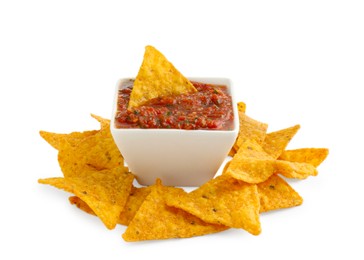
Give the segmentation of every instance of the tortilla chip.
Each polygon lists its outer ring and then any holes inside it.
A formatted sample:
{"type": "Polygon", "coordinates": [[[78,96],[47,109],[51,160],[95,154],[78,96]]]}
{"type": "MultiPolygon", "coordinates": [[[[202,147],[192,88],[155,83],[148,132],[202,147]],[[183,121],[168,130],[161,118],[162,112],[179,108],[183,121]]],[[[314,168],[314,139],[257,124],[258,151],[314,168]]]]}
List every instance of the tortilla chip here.
{"type": "Polygon", "coordinates": [[[118,223],[124,225],[129,225],[130,221],[132,220],[142,204],[151,191],[151,186],[138,188],[133,186],[130,193],[127,201],[126,204],[119,217],[118,223]]]}
{"type": "Polygon", "coordinates": [[[189,193],[183,193],[178,196],[167,196],[166,201],[167,205],[182,209],[200,218],[207,223],[220,224],[234,228],[241,228],[257,236],[261,231],[259,219],[259,198],[256,185],[253,185],[242,182],[225,175],[221,175],[209,181],[195,190],[189,193]]]}
{"type": "Polygon", "coordinates": [[[256,143],[261,144],[263,143],[266,136],[266,133],[268,126],[267,124],[260,122],[249,117],[243,112],[240,111],[238,112],[239,116],[239,133],[236,141],[233,147],[234,147],[235,151],[238,151],[240,147],[245,141],[250,140],[254,140],[256,143]]]}
{"type": "Polygon", "coordinates": [[[273,210],[292,207],[297,206],[302,204],[303,200],[301,196],[283,179],[275,174],[273,174],[269,179],[264,182],[257,184],[258,191],[260,199],[260,212],[265,212],[273,210]]]}
{"type": "MultiPolygon", "coordinates": [[[[54,133],[45,131],[41,131],[39,132],[42,138],[48,142],[51,146],[58,150],[62,148],[62,144],[64,141],[68,142],[72,147],[77,146],[79,142],[86,138],[94,135],[98,133],[100,130],[88,130],[90,131],[77,132],[73,132],[65,134],[59,133],[54,133]]],[[[110,124],[110,120],[106,119],[103,118],[93,114],[90,115],[101,123],[101,131],[106,131],[110,124]]]]}
{"type": "MultiPolygon", "coordinates": [[[[120,215],[118,220],[118,224],[126,225],[130,224],[129,223],[134,217],[139,208],[145,199],[149,194],[151,189],[149,188],[151,187],[143,187],[139,188],[132,186],[128,199],[120,215]]],[[[89,214],[96,215],[92,209],[82,200],[78,197],[76,196],[72,196],[68,199],[72,205],[75,205],[80,209],[85,212],[89,214]]]]}
{"type": "Polygon", "coordinates": [[[97,170],[101,170],[117,168],[123,168],[125,172],[128,171],[124,166],[124,160],[112,137],[109,126],[110,121],[93,115],[101,124],[101,129],[96,133],[86,137],[81,140],[75,145],[73,145],[66,140],[59,140],[59,144],[58,162],[65,177],[79,176],[85,172],[97,170]]]}
{"type": "MultiPolygon", "coordinates": [[[[80,132],[73,132],[69,134],[62,134],[40,131],[40,135],[52,146],[59,151],[58,156],[59,164],[64,175],[66,177],[78,176],[84,172],[96,170],[112,169],[116,167],[121,168],[124,164],[124,160],[112,137],[110,130],[110,120],[91,114],[91,116],[100,122],[100,130],[95,130],[80,132]]],[[[125,172],[129,170],[124,167],[125,172]]]]}
{"type": "Polygon", "coordinates": [[[307,163],[290,162],[286,161],[276,160],[276,168],[275,173],[281,174],[287,178],[304,179],[305,179],[310,176],[316,176],[318,173],[317,169],[312,165],[307,163]]]}
{"type": "Polygon", "coordinates": [[[97,120],[100,124],[100,131],[105,133],[109,133],[110,131],[110,120],[94,114],[91,114],[91,118],[92,117],[97,120]]]}
{"type": "Polygon", "coordinates": [[[134,177],[132,174],[126,173],[121,169],[116,168],[111,170],[95,171],[91,171],[78,177],[73,177],[59,178],[61,177],[42,179],[38,180],[39,183],[48,184],[71,193],[83,200],[96,215],[100,218],[107,228],[112,229],[116,226],[119,216],[125,205],[129,195],[134,177]]]}
{"type": "Polygon", "coordinates": [[[254,141],[246,141],[243,143],[226,168],[223,173],[224,175],[228,175],[236,179],[249,183],[255,184],[266,180],[273,174],[275,170],[272,157],[269,156],[263,149],[263,148],[254,141]]]}
{"type": "Polygon", "coordinates": [[[316,167],[318,167],[326,158],[328,156],[329,150],[325,148],[300,148],[302,149],[289,150],[283,151],[283,152],[278,159],[293,162],[297,162],[308,163],[316,167]]]}
{"type": "Polygon", "coordinates": [[[285,149],[290,141],[294,136],[300,128],[300,125],[295,125],[295,126],[273,132],[267,134],[262,145],[263,149],[272,157],[275,159],[277,159],[285,149]]]}
{"type": "Polygon", "coordinates": [[[145,103],[150,100],[158,97],[178,95],[197,91],[193,84],[178,71],[164,56],[164,55],[152,46],[146,46],[143,61],[133,86],[128,107],[129,111],[132,107],[137,107],[145,103]]]}
{"type": "Polygon", "coordinates": [[[54,133],[45,131],[40,131],[40,133],[41,137],[47,141],[51,146],[58,150],[61,148],[61,144],[63,141],[67,141],[72,147],[77,146],[78,143],[85,138],[93,135],[97,133],[99,131],[97,130],[93,130],[89,131],[79,132],[74,132],[67,134],[54,133]]]}
{"type": "Polygon", "coordinates": [[[178,196],[184,193],[183,189],[162,186],[159,182],[158,184],[152,186],[151,192],[140,207],[135,216],[122,236],[124,240],[130,242],[134,241],[151,240],[174,238],[184,238],[203,235],[222,231],[228,229],[228,227],[206,223],[200,219],[180,209],[169,207],[165,204],[164,196],[167,194],[170,196],[178,196]]]}
{"type": "Polygon", "coordinates": [[[262,147],[255,142],[250,141],[246,141],[239,149],[231,161],[224,173],[224,175],[228,175],[234,178],[248,183],[255,184],[266,181],[272,174],[279,173],[289,178],[294,178],[303,179],[308,177],[317,175],[317,171],[315,167],[306,163],[302,163],[283,161],[274,159],[264,151],[262,147]]]}

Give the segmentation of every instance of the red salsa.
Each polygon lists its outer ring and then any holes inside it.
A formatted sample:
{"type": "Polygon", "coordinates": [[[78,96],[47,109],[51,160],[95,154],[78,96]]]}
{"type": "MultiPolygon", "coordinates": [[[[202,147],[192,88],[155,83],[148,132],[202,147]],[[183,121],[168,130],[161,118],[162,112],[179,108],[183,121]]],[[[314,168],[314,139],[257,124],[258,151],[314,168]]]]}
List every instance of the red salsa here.
{"type": "Polygon", "coordinates": [[[156,98],[149,101],[143,105],[129,110],[127,109],[133,84],[133,80],[129,80],[119,91],[118,96],[118,106],[115,118],[115,127],[120,128],[137,128],[192,129],[219,130],[229,130],[233,129],[233,117],[232,100],[229,94],[226,86],[193,82],[192,83],[198,91],[194,93],[184,94],[176,96],[171,96],[156,98]]]}

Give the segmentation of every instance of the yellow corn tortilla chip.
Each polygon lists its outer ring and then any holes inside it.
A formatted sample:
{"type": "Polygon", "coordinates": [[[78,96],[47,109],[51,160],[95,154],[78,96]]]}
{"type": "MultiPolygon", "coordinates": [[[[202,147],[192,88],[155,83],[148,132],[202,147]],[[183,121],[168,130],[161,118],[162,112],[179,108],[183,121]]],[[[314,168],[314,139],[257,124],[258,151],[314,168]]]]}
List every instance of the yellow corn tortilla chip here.
{"type": "Polygon", "coordinates": [[[267,154],[259,144],[254,141],[245,141],[240,147],[239,149],[232,159],[226,167],[223,172],[224,175],[228,175],[236,179],[241,180],[248,183],[257,183],[262,182],[268,179],[274,172],[274,167],[272,162],[273,158],[267,154]]]}
{"type": "MultiPolygon", "coordinates": [[[[139,208],[145,199],[149,194],[151,189],[150,187],[143,187],[139,188],[132,186],[128,199],[125,205],[123,210],[121,212],[118,220],[118,224],[126,225],[130,224],[129,223],[134,217],[139,208]]],[[[89,214],[96,215],[94,212],[83,200],[76,196],[72,196],[68,199],[72,205],[76,205],[78,208],[85,212],[89,214]]]]}
{"type": "Polygon", "coordinates": [[[85,138],[93,135],[97,133],[99,131],[97,130],[93,130],[89,131],[79,132],[74,132],[67,134],[54,133],[45,131],[40,131],[40,133],[41,137],[45,140],[53,147],[58,150],[61,148],[61,144],[63,141],[67,141],[71,146],[76,146],[79,142],[85,138]]]}
{"type": "Polygon", "coordinates": [[[182,189],[162,186],[162,184],[158,182],[155,186],[154,184],[150,193],[146,198],[133,218],[125,232],[122,236],[124,240],[129,242],[147,240],[152,240],[174,238],[184,238],[203,235],[222,231],[228,229],[228,227],[206,223],[200,219],[180,209],[172,207],[168,207],[165,203],[164,197],[168,194],[171,196],[178,196],[184,192],[182,189]]]}
{"type": "Polygon", "coordinates": [[[238,112],[239,116],[239,133],[236,141],[234,145],[233,145],[234,150],[230,153],[232,156],[234,151],[237,152],[242,144],[246,141],[249,140],[253,140],[259,144],[263,143],[266,136],[266,133],[268,126],[267,124],[263,123],[253,119],[248,116],[243,112],[240,111],[238,112]]]}
{"type": "Polygon", "coordinates": [[[302,204],[303,200],[301,196],[283,179],[275,174],[273,174],[269,179],[264,182],[257,184],[258,191],[260,199],[260,212],[265,212],[273,210],[292,207],[297,206],[302,204]]]}
{"type": "Polygon", "coordinates": [[[216,224],[220,224],[234,228],[240,228],[244,229],[253,235],[257,235],[261,232],[261,228],[259,218],[259,198],[256,185],[248,184],[237,180],[225,175],[221,175],[204,184],[204,185],[189,193],[184,193],[178,196],[167,196],[166,201],[167,205],[182,209],[200,218],[206,222],[216,224]]]}
{"type": "Polygon", "coordinates": [[[255,184],[266,181],[273,173],[279,173],[288,178],[294,178],[303,179],[308,177],[317,175],[317,171],[315,167],[307,163],[287,162],[289,161],[276,160],[265,152],[262,147],[255,142],[250,141],[246,141],[239,149],[231,161],[224,173],[224,175],[228,175],[236,179],[249,183],[255,184]]]}
{"type": "Polygon", "coordinates": [[[151,190],[151,186],[147,186],[149,187],[142,187],[138,188],[136,187],[132,187],[132,189],[130,193],[127,201],[126,204],[119,217],[118,223],[124,225],[129,225],[130,221],[132,220],[147,196],[150,194],[151,190]]]}
{"type": "MultiPolygon", "coordinates": [[[[111,169],[117,167],[123,167],[124,163],[124,160],[113,140],[110,130],[110,120],[91,114],[91,116],[100,122],[100,130],[93,130],[81,132],[73,132],[69,134],[62,134],[40,131],[40,135],[52,146],[59,151],[58,156],[59,164],[64,175],[69,177],[74,176],[78,176],[84,172],[92,170],[98,170],[111,169]]],[[[123,169],[127,172],[127,167],[123,169]]]]}
{"type": "Polygon", "coordinates": [[[92,117],[97,120],[100,124],[100,131],[103,132],[107,133],[111,131],[109,130],[110,126],[110,120],[94,114],[91,114],[92,117]]]}
{"type": "Polygon", "coordinates": [[[58,147],[59,152],[58,157],[59,164],[65,177],[79,176],[83,173],[88,171],[99,170],[112,169],[116,167],[120,168],[124,167],[124,171],[128,171],[124,166],[124,160],[112,137],[109,126],[110,120],[105,119],[92,115],[101,123],[101,129],[96,133],[86,137],[81,140],[75,145],[63,139],[59,140],[58,147]]]}
{"type": "MultiPolygon", "coordinates": [[[[62,144],[65,140],[66,141],[72,146],[77,146],[79,142],[88,137],[97,134],[100,130],[91,130],[87,131],[79,132],[74,132],[66,134],[58,133],[54,133],[45,131],[41,131],[39,132],[42,138],[48,142],[51,146],[58,150],[62,148],[62,144]]],[[[91,116],[100,122],[101,126],[101,131],[105,131],[110,124],[110,120],[108,120],[93,114],[91,114],[91,116]]]]}
{"type": "Polygon", "coordinates": [[[83,200],[101,220],[107,228],[112,229],[116,226],[119,216],[125,205],[130,193],[134,177],[132,174],[126,173],[121,169],[115,168],[111,170],[95,171],[90,171],[78,177],[69,177],[63,178],[59,177],[43,179],[38,180],[39,183],[44,184],[48,184],[71,193],[83,200]]]}
{"type": "Polygon", "coordinates": [[[329,150],[325,148],[302,148],[298,149],[290,150],[283,151],[283,152],[278,159],[293,162],[297,162],[308,163],[316,167],[318,167],[326,158],[328,156],[329,150]]]}
{"type": "Polygon", "coordinates": [[[285,149],[291,140],[300,128],[300,125],[295,125],[295,126],[273,132],[267,134],[262,145],[263,149],[272,157],[275,159],[277,159],[285,149]]]}
{"type": "Polygon", "coordinates": [[[133,86],[128,107],[129,111],[132,107],[137,107],[154,98],[166,96],[180,95],[197,91],[193,84],[178,71],[165,57],[165,56],[152,46],[146,46],[143,61],[133,86]]]}
{"type": "Polygon", "coordinates": [[[317,169],[312,165],[307,163],[290,162],[286,161],[276,160],[275,163],[275,173],[276,173],[280,174],[287,178],[304,179],[305,179],[310,176],[316,176],[318,173],[317,169]]]}
{"type": "MultiPolygon", "coordinates": [[[[246,127],[244,126],[243,125],[243,121],[241,121],[245,118],[243,114],[245,114],[246,106],[247,105],[243,102],[238,102],[237,107],[238,105],[239,126],[240,125],[239,131],[239,135],[242,134],[244,134],[244,131],[242,131],[241,127],[246,127]],[[243,115],[240,115],[241,114],[243,115]]],[[[239,148],[237,142],[238,144],[237,140],[236,140],[233,146],[230,150],[228,155],[232,157],[236,154],[236,152],[239,148]]],[[[239,143],[241,143],[241,140],[239,140],[239,143]]],[[[238,137],[237,138],[238,140],[238,137]]]]}

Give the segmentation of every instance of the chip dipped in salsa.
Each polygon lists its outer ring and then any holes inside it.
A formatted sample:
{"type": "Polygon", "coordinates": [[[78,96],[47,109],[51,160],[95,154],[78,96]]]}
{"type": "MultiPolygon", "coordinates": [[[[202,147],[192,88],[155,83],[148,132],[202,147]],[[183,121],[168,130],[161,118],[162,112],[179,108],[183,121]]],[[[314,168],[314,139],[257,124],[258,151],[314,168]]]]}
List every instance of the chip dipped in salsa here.
{"type": "Polygon", "coordinates": [[[229,130],[233,129],[233,117],[232,99],[228,92],[227,86],[197,82],[191,82],[197,90],[197,92],[190,93],[172,96],[167,96],[155,98],[140,106],[132,108],[128,110],[128,105],[134,81],[130,80],[124,83],[118,93],[118,105],[115,120],[115,127],[120,128],[140,128],[147,129],[151,128],[196,130],[200,129],[207,130],[229,130]]]}

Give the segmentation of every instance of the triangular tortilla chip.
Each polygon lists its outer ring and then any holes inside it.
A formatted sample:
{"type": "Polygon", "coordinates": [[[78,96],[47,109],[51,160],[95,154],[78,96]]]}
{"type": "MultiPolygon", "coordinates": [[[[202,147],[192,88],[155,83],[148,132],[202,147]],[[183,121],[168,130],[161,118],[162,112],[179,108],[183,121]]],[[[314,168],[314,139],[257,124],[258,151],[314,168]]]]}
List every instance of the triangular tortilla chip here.
{"type": "Polygon", "coordinates": [[[236,141],[230,153],[231,157],[234,153],[234,151],[237,152],[242,144],[247,140],[254,140],[257,144],[262,144],[266,136],[266,133],[268,126],[266,123],[263,123],[251,118],[248,116],[243,112],[239,110],[238,112],[239,118],[239,133],[236,141]]]}
{"type": "Polygon", "coordinates": [[[272,157],[275,159],[277,159],[285,149],[290,141],[294,136],[300,128],[300,125],[295,125],[295,126],[273,132],[267,134],[262,145],[263,149],[272,157]]]}
{"type": "Polygon", "coordinates": [[[203,235],[222,231],[228,229],[226,226],[220,225],[209,224],[194,216],[180,209],[172,207],[168,207],[165,203],[164,197],[167,193],[171,196],[180,196],[178,195],[185,192],[181,189],[172,187],[165,187],[158,183],[152,186],[151,192],[140,207],[135,216],[122,236],[124,240],[130,242],[134,241],[151,240],[174,238],[184,238],[203,235]]]}
{"type": "MultiPolygon", "coordinates": [[[[79,176],[84,172],[96,170],[102,170],[116,168],[114,167],[122,168],[124,164],[124,160],[112,137],[110,130],[110,120],[91,114],[91,116],[100,122],[100,130],[95,130],[80,132],[74,132],[67,134],[62,134],[40,131],[40,135],[52,146],[59,151],[58,156],[59,165],[65,177],[79,176]]],[[[124,171],[128,171],[128,169],[124,167],[124,171]]]]}
{"type": "MultiPolygon", "coordinates": [[[[151,186],[138,188],[133,186],[132,187],[128,199],[125,205],[123,210],[122,210],[118,220],[118,223],[124,225],[128,225],[129,223],[134,217],[139,208],[149,194],[151,190],[151,186]]],[[[75,205],[80,209],[85,212],[89,214],[96,215],[94,212],[83,200],[76,196],[72,196],[68,199],[72,205],[75,205]]]]}
{"type": "Polygon", "coordinates": [[[224,172],[224,175],[229,175],[234,178],[249,183],[255,184],[266,181],[272,174],[277,173],[281,174],[288,178],[294,178],[303,179],[308,177],[317,175],[317,170],[313,165],[306,163],[291,162],[274,159],[264,151],[262,147],[253,141],[245,141],[239,149],[232,159],[224,172]]]}
{"type": "Polygon", "coordinates": [[[145,187],[138,187],[140,188],[134,187],[133,186],[129,196],[124,208],[121,213],[119,217],[118,223],[124,225],[129,225],[130,221],[132,220],[142,204],[148,195],[150,194],[152,186],[149,186],[145,187]]]}
{"type": "MultiPolygon", "coordinates": [[[[100,122],[101,128],[94,134],[84,138],[74,145],[67,140],[61,139],[58,144],[59,146],[58,161],[64,176],[67,177],[78,177],[85,172],[89,171],[98,170],[112,169],[116,167],[123,168],[124,160],[120,152],[115,143],[110,131],[110,120],[104,119],[98,116],[92,115],[95,118],[100,122]]],[[[126,167],[123,171],[127,171],[126,167]]]]}
{"type": "Polygon", "coordinates": [[[302,204],[303,200],[301,196],[283,179],[275,174],[273,174],[269,179],[264,182],[257,184],[258,191],[260,199],[260,212],[264,212],[273,210],[292,207],[297,206],[302,204]]]}
{"type": "Polygon", "coordinates": [[[209,181],[197,189],[189,193],[183,193],[178,196],[167,196],[166,201],[167,205],[182,209],[196,216],[209,223],[220,224],[231,227],[244,229],[252,234],[257,235],[261,232],[259,217],[259,198],[256,185],[248,184],[237,180],[225,175],[221,175],[209,181]]]}
{"type": "Polygon", "coordinates": [[[101,131],[106,131],[110,124],[110,120],[102,118],[102,117],[92,114],[91,115],[91,116],[100,122],[101,128],[100,130],[92,130],[80,132],[74,132],[65,134],[59,133],[54,133],[45,131],[41,131],[39,132],[42,138],[48,142],[51,146],[58,150],[62,149],[62,144],[67,141],[70,145],[74,147],[78,145],[82,140],[86,138],[94,135],[100,132],[101,131]]]}
{"type": "Polygon", "coordinates": [[[224,175],[228,175],[236,179],[244,181],[248,183],[257,183],[262,182],[266,180],[273,174],[275,170],[272,162],[273,158],[267,154],[259,144],[254,141],[245,141],[241,146],[233,158],[226,167],[223,172],[224,175]]]}
{"type": "Polygon", "coordinates": [[[329,150],[325,148],[301,148],[299,149],[282,151],[284,152],[280,155],[279,160],[283,160],[293,162],[297,162],[308,163],[316,167],[318,167],[326,158],[328,156],[329,150]]]}
{"type": "Polygon", "coordinates": [[[63,178],[57,177],[37,180],[40,184],[48,184],[72,193],[85,202],[96,215],[100,218],[107,228],[112,229],[115,227],[118,222],[119,216],[125,205],[130,193],[134,177],[132,174],[126,173],[119,169],[117,168],[111,170],[95,171],[91,171],[78,177],[69,177],[63,178]]]}
{"type": "Polygon", "coordinates": [[[74,132],[67,134],[54,133],[45,131],[40,131],[40,133],[41,137],[45,140],[53,147],[58,150],[61,148],[61,145],[63,141],[67,141],[71,146],[75,146],[82,140],[97,133],[99,131],[97,130],[93,130],[89,131],[79,132],[74,132]]]}
{"type": "Polygon", "coordinates": [[[137,107],[154,98],[166,96],[185,94],[197,91],[193,84],[178,71],[165,57],[165,56],[152,46],[146,46],[145,51],[144,58],[136,79],[135,79],[131,94],[128,107],[129,111],[133,107],[137,107]]]}

